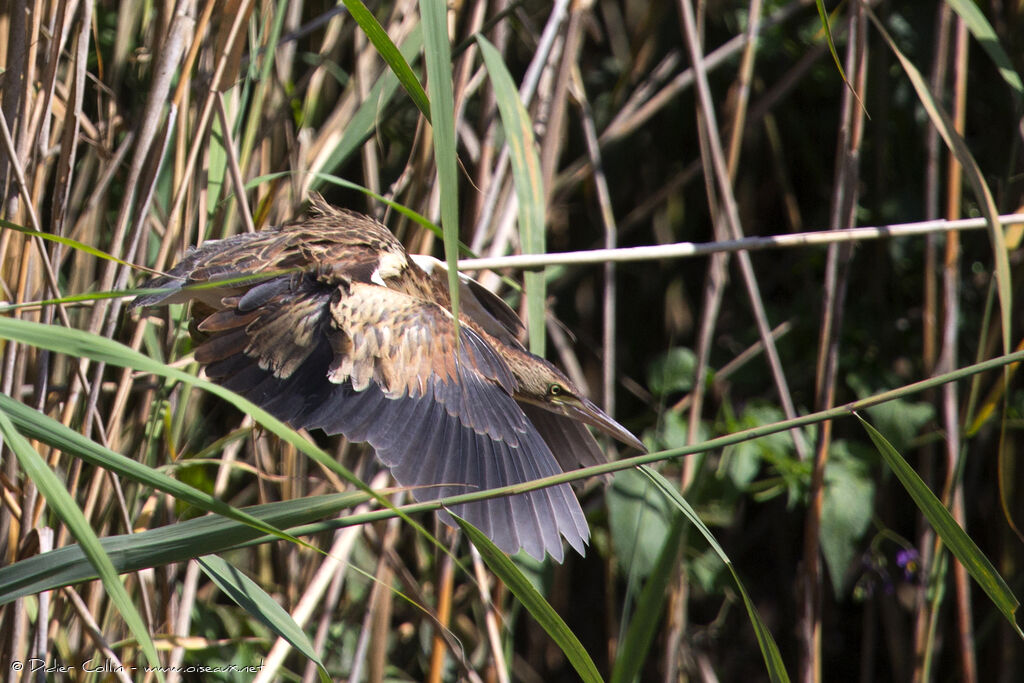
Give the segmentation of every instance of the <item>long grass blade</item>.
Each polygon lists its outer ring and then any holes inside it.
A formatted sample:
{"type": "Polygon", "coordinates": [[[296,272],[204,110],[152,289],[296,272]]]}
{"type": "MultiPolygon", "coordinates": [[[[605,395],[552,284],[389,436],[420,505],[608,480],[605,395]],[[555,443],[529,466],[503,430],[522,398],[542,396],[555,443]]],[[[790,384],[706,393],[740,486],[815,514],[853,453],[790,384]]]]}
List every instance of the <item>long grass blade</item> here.
{"type": "Polygon", "coordinates": [[[431,125],[440,196],[441,222],[444,234],[444,249],[453,314],[456,324],[459,319],[458,252],[459,230],[457,157],[454,115],[454,100],[452,86],[451,53],[447,27],[447,3],[443,0],[420,0],[420,9],[424,33],[424,44],[431,112],[431,125]]]}
{"type": "MultiPolygon", "coordinates": [[[[485,37],[478,35],[477,41],[492,83],[508,146],[519,207],[518,219],[524,253],[545,254],[545,198],[541,165],[533,134],[532,122],[519,97],[519,93],[499,52],[485,37]]],[[[546,335],[545,315],[546,284],[543,269],[524,272],[526,289],[530,350],[540,356],[544,356],[546,335]]]]}
{"type": "Polygon", "coordinates": [[[13,230],[30,236],[57,243],[81,251],[97,258],[113,262],[123,266],[137,268],[138,267],[102,250],[71,238],[35,230],[4,219],[0,219],[0,227],[13,230]]]}
{"type": "Polygon", "coordinates": [[[582,680],[588,682],[599,682],[603,680],[592,659],[578,639],[552,607],[534,587],[530,581],[515,565],[507,555],[495,546],[489,538],[465,520],[453,515],[462,530],[477,549],[487,565],[503,582],[561,649],[582,680]]]}
{"type": "Polygon", "coordinates": [[[998,572],[979,548],[906,461],[881,433],[859,415],[856,415],[884,460],[902,484],[943,542],[967,570],[1023,640],[1024,633],[1015,618],[1020,602],[998,572]]]}
{"type": "Polygon", "coordinates": [[[971,186],[980,209],[986,220],[993,251],[997,289],[999,297],[1002,327],[1003,352],[1008,354],[1011,350],[1012,296],[1012,284],[1007,247],[993,196],[978,165],[964,140],[956,130],[953,122],[945,111],[935,100],[925,80],[915,66],[900,50],[879,19],[868,9],[869,15],[891,50],[895,54],[931,121],[956,159],[960,163],[971,186]]]}
{"type": "Polygon", "coordinates": [[[829,19],[829,14],[824,4],[823,0],[815,0],[815,4],[822,26],[828,48],[841,78],[851,93],[860,101],[855,89],[848,79],[837,52],[831,29],[831,23],[829,19]]]}
{"type": "Polygon", "coordinates": [[[0,392],[0,410],[7,414],[19,431],[58,449],[66,454],[166,493],[201,510],[218,514],[282,539],[306,545],[294,537],[221,501],[215,497],[143,464],[108,449],[51,418],[0,392]]]}
{"type": "MultiPolygon", "coordinates": [[[[160,566],[259,542],[269,542],[277,537],[263,533],[251,525],[215,515],[208,515],[136,533],[105,537],[98,542],[118,574],[160,566]]],[[[99,575],[80,543],[30,557],[0,568],[0,605],[25,596],[94,579],[99,575]]],[[[332,517],[340,511],[361,504],[370,498],[365,494],[353,492],[312,497],[253,506],[243,509],[243,514],[258,520],[263,526],[302,529],[302,533],[315,531],[301,528],[314,522],[332,517]]]]}
{"type": "Polygon", "coordinates": [[[397,78],[399,82],[429,123],[431,120],[431,108],[426,93],[402,52],[398,49],[375,17],[360,0],[344,0],[345,6],[397,78]]]}
{"type": "Polygon", "coordinates": [[[729,570],[743,600],[771,681],[781,683],[790,681],[779,651],[770,632],[761,619],[742,582],[731,561],[712,534],[694,510],[674,486],[661,475],[649,467],[643,466],[639,468],[655,485],[683,514],[701,533],[729,570]]]}
{"type": "Polygon", "coordinates": [[[322,681],[331,680],[315,649],[305,633],[285,610],[254,582],[239,570],[218,556],[210,555],[198,559],[199,564],[205,574],[227,595],[241,607],[316,664],[322,681]]]}
{"type": "MultiPolygon", "coordinates": [[[[156,649],[146,626],[127,591],[121,582],[117,572],[84,514],[53,471],[18,430],[5,412],[0,411],[0,429],[4,442],[14,453],[24,473],[34,484],[52,509],[63,521],[72,535],[78,540],[85,555],[103,584],[110,599],[124,620],[127,627],[136,639],[151,667],[159,667],[159,660],[156,649]]],[[[163,681],[162,673],[157,671],[158,678],[163,681]]]]}
{"type": "Polygon", "coordinates": [[[946,0],[948,5],[962,18],[968,29],[995,64],[1004,80],[1010,87],[1015,99],[1019,104],[1024,98],[1024,83],[1014,67],[1011,59],[1002,46],[994,29],[975,2],[968,0],[946,0]]]}

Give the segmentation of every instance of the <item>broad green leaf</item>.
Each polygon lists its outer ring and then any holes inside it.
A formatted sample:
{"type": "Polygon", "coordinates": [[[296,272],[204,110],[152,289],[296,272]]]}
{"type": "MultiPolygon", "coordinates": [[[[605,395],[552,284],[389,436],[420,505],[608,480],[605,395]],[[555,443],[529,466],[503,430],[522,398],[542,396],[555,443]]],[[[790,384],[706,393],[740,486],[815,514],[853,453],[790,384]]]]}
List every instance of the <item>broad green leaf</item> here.
{"type": "Polygon", "coordinates": [[[453,515],[460,527],[479,552],[487,565],[515,596],[540,625],[552,638],[562,651],[581,679],[587,682],[599,682],[603,680],[593,661],[578,639],[552,607],[536,590],[531,583],[519,570],[508,556],[494,545],[489,538],[465,520],[453,515]]]}
{"type": "MultiPolygon", "coordinates": [[[[508,147],[518,202],[518,221],[524,253],[545,254],[545,198],[541,165],[533,133],[532,122],[519,97],[519,93],[499,51],[479,33],[476,38],[492,84],[508,147]]],[[[546,335],[545,320],[546,284],[543,269],[524,272],[526,288],[530,349],[535,355],[544,356],[546,335]]]]}
{"type": "Polygon", "coordinates": [[[836,440],[832,446],[825,472],[825,484],[819,532],[819,540],[829,573],[834,593],[839,600],[844,596],[845,577],[863,536],[870,524],[873,512],[874,483],[865,465],[847,453],[845,443],[836,440]]]}
{"type": "Polygon", "coordinates": [[[676,514],[664,497],[643,475],[633,469],[617,472],[606,494],[609,511],[609,524],[613,546],[624,575],[643,580],[651,573],[663,551],[672,521],[676,514]]]}
{"type": "MultiPolygon", "coordinates": [[[[49,506],[64,522],[72,536],[78,540],[89,562],[93,566],[111,601],[120,613],[129,631],[133,634],[151,666],[156,667],[160,664],[156,649],[145,624],[122,583],[109,557],[103,549],[91,525],[64,486],[45,461],[32,447],[27,440],[16,428],[6,413],[0,410],[0,431],[5,445],[13,451],[26,477],[32,481],[49,506]]],[[[163,675],[158,671],[158,678],[162,681],[163,675]]]]}
{"type": "Polygon", "coordinates": [[[945,545],[980,586],[1022,639],[1024,634],[1016,620],[1016,614],[1020,603],[1007,584],[970,537],[953,518],[943,505],[905,460],[879,432],[861,417],[856,415],[884,460],[899,480],[945,545]]]}
{"type": "Polygon", "coordinates": [[[199,565],[206,575],[227,595],[237,604],[298,650],[302,655],[316,663],[322,682],[330,679],[315,649],[305,633],[288,613],[252,580],[218,556],[210,555],[198,558],[199,565]]]}
{"type": "MultiPolygon", "coordinates": [[[[691,443],[688,431],[689,426],[686,417],[674,410],[664,413],[655,433],[656,438],[661,447],[665,449],[684,447],[691,443]]],[[[707,431],[704,427],[703,432],[706,438],[707,431]]],[[[698,443],[704,439],[697,438],[698,443]]]]}
{"type": "Polygon", "coordinates": [[[648,372],[648,388],[654,395],[662,397],[673,393],[690,391],[693,387],[697,358],[691,349],[683,347],[675,347],[659,357],[650,364],[648,372]]]}
{"type": "MultiPolygon", "coordinates": [[[[770,488],[758,490],[757,497],[763,500],[786,492],[789,505],[795,505],[801,500],[807,488],[811,472],[809,464],[798,459],[791,434],[784,432],[778,432],[759,439],[745,441],[723,450],[723,456],[719,469],[720,474],[728,477],[738,494],[747,492],[765,463],[769,464],[772,472],[778,477],[770,488]]],[[[727,419],[725,430],[731,433],[747,429],[754,429],[781,421],[785,418],[780,408],[773,405],[755,401],[745,406],[740,416],[727,419]]]]}

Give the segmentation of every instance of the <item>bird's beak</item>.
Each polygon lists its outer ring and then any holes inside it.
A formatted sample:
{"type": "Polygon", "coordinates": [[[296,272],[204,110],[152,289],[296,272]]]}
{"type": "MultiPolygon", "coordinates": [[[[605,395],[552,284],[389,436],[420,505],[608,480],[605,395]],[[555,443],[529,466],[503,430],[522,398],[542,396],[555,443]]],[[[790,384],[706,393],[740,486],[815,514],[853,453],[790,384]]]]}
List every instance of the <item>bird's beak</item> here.
{"type": "Polygon", "coordinates": [[[567,416],[581,421],[598,429],[626,445],[642,453],[646,453],[647,449],[641,441],[627,429],[613,419],[587,398],[580,398],[580,405],[566,403],[560,404],[567,416]]]}

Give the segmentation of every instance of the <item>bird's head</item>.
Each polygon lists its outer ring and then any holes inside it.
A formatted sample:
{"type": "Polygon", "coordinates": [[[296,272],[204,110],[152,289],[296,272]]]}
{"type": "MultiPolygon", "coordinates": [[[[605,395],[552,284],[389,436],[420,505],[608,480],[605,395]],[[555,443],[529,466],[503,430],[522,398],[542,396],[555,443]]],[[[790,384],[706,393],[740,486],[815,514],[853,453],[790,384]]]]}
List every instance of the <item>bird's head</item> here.
{"type": "Polygon", "coordinates": [[[584,395],[581,389],[572,382],[562,371],[546,360],[523,352],[516,362],[509,363],[517,382],[515,400],[531,403],[550,411],[590,425],[629,446],[642,452],[646,452],[646,448],[638,438],[608,415],[584,395]]]}

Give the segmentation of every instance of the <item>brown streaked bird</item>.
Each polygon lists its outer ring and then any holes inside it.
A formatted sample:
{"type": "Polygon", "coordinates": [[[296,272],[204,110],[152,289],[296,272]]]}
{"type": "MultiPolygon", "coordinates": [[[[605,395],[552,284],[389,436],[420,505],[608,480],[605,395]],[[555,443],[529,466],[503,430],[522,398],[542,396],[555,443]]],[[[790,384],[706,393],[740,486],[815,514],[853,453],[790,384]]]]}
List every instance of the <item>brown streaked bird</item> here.
{"type": "MultiPolygon", "coordinates": [[[[587,424],[642,452],[644,444],[595,405],[553,364],[528,352],[517,339],[524,325],[503,301],[468,277],[461,276],[458,345],[444,263],[428,256],[410,256],[387,228],[369,217],[332,207],[315,195],[308,218],[284,226],[208,242],[191,252],[167,274],[144,285],[164,291],[136,298],[132,307],[195,301],[192,314],[200,340],[194,354],[213,380],[239,393],[296,428],[315,429],[370,443],[400,485],[412,487],[416,499],[431,499],[526,482],[606,460],[587,424]]],[[[503,550],[512,554],[521,548],[540,560],[546,551],[559,563],[563,557],[561,537],[583,555],[590,531],[572,487],[565,484],[520,494],[453,506],[451,510],[482,530],[503,550]]]]}

